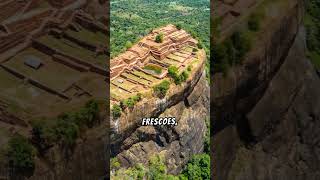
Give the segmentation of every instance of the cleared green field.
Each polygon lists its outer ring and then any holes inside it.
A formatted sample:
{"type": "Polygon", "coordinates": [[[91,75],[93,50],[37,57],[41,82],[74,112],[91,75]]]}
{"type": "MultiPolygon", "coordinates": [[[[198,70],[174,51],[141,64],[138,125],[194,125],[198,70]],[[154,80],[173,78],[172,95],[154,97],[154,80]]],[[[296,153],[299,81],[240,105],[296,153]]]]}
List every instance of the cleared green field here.
{"type": "Polygon", "coordinates": [[[4,70],[5,69],[0,68],[0,91],[3,90],[12,88],[16,87],[23,82],[19,79],[15,77],[9,73],[4,70]]]}
{"type": "Polygon", "coordinates": [[[128,91],[132,91],[133,88],[137,86],[137,85],[126,80],[122,78],[116,78],[113,80],[112,81],[113,84],[118,86],[128,91]],[[118,81],[120,80],[124,81],[121,83],[118,81]]]}
{"type": "Polygon", "coordinates": [[[144,70],[150,73],[155,75],[159,75],[163,72],[163,68],[161,66],[151,63],[146,64],[143,68],[144,70]]]}
{"type": "Polygon", "coordinates": [[[152,84],[151,82],[144,79],[138,77],[132,74],[126,73],[122,73],[121,75],[125,77],[129,78],[135,81],[143,84],[149,86],[152,84]]]}
{"type": "Polygon", "coordinates": [[[62,102],[62,100],[56,96],[49,93],[43,90],[24,82],[13,75],[7,72],[1,68],[0,71],[0,81],[2,82],[0,85],[0,96],[1,100],[6,102],[10,104],[9,109],[10,112],[15,113],[33,112],[35,113],[42,110],[46,109],[50,109],[53,104],[57,102],[62,102]]]}
{"type": "Polygon", "coordinates": [[[153,82],[154,83],[159,81],[159,80],[141,71],[134,70],[133,72],[132,70],[132,74],[133,74],[146,79],[153,82]]]}
{"type": "Polygon", "coordinates": [[[182,49],[183,51],[190,52],[190,54],[193,50],[193,48],[188,46],[189,47],[186,47],[182,49]]]}
{"type": "Polygon", "coordinates": [[[163,60],[162,61],[171,65],[178,66],[181,64],[182,63],[180,63],[176,61],[171,59],[166,58],[163,60]]]}
{"type": "Polygon", "coordinates": [[[115,86],[116,85],[111,84],[110,86],[111,92],[110,90],[111,96],[111,97],[116,99],[119,100],[122,98],[130,97],[131,95],[132,94],[127,92],[123,90],[122,90],[115,86]]]}
{"type": "Polygon", "coordinates": [[[107,68],[107,64],[106,62],[108,58],[107,55],[102,55],[96,56],[94,52],[87,49],[83,48],[72,42],[68,40],[61,38],[63,39],[58,39],[50,35],[46,35],[39,38],[38,40],[42,43],[52,48],[55,48],[62,52],[66,54],[71,55],[88,62],[104,68],[107,68]]]}
{"type": "Polygon", "coordinates": [[[172,54],[175,54],[173,55],[180,56],[186,58],[190,56],[190,54],[187,54],[179,52],[176,52],[172,54]]]}
{"type": "Polygon", "coordinates": [[[36,80],[43,84],[47,85],[51,88],[60,91],[64,89],[64,88],[72,83],[79,78],[79,72],[73,69],[51,60],[51,57],[36,50],[32,48],[28,48],[15,56],[5,63],[4,65],[13,69],[21,73],[26,76],[36,80]],[[24,62],[29,56],[37,57],[41,61],[42,65],[38,70],[34,69],[24,64],[24,62]],[[57,75],[58,75],[64,78],[58,78],[57,75]]]}
{"type": "Polygon", "coordinates": [[[91,93],[95,98],[104,99],[105,99],[105,93],[107,90],[106,82],[104,81],[105,77],[102,76],[97,74],[92,73],[88,74],[85,74],[85,76],[75,83],[85,90],[91,93]]]}
{"type": "Polygon", "coordinates": [[[179,56],[173,55],[175,54],[171,54],[167,56],[169,58],[177,61],[182,62],[186,59],[184,58],[179,56]]]}

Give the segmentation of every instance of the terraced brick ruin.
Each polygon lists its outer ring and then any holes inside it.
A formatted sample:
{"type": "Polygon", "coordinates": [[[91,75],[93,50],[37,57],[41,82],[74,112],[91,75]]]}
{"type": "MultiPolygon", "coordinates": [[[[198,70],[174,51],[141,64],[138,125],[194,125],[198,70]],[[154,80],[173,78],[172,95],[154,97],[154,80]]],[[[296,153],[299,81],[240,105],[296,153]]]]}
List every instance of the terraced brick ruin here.
{"type": "Polygon", "coordinates": [[[106,67],[108,56],[106,44],[108,37],[108,30],[106,24],[107,17],[101,16],[96,20],[92,15],[85,11],[88,2],[84,1],[74,1],[70,0],[62,1],[41,1],[37,0],[27,1],[22,1],[8,0],[0,3],[1,12],[5,12],[0,18],[1,22],[0,27],[0,33],[1,45],[0,49],[1,67],[1,77],[9,83],[1,85],[1,90],[6,96],[17,97],[22,96],[22,98],[15,100],[17,104],[28,104],[32,107],[41,106],[42,112],[45,107],[51,108],[53,102],[56,106],[63,106],[62,104],[78,103],[92,97],[103,97],[106,87],[100,85],[105,82],[107,72],[106,67]],[[10,87],[18,84],[24,84],[19,88],[19,93],[14,90],[10,90],[10,87]],[[38,68],[27,66],[26,61],[40,64],[38,68]],[[43,98],[48,100],[45,102],[41,101],[43,98]],[[102,87],[97,89],[92,87],[102,87]],[[87,81],[88,77],[92,80],[87,81]]]}
{"type": "Polygon", "coordinates": [[[142,99],[135,103],[133,107],[122,109],[121,116],[117,118],[110,114],[111,138],[111,154],[121,163],[121,167],[127,168],[133,166],[138,163],[147,164],[150,157],[157,154],[163,155],[169,172],[175,174],[179,173],[192,155],[203,152],[203,140],[207,129],[205,121],[209,113],[209,88],[205,73],[206,52],[202,49],[197,40],[184,30],[180,29],[170,23],[169,25],[162,27],[153,30],[125,52],[111,60],[111,100],[112,109],[116,104],[120,104],[128,98],[132,97],[138,93],[142,93],[142,99]],[[178,122],[177,126],[170,126],[166,127],[158,126],[141,126],[141,119],[150,117],[176,117],[178,122]],[[184,83],[177,85],[169,75],[167,70],[173,66],[177,67],[179,73],[188,70],[189,76],[184,83]],[[170,86],[168,91],[164,97],[159,97],[154,94],[153,87],[164,80],[170,81],[170,86]],[[156,40],[158,36],[163,36],[162,42],[156,40]],[[162,70],[149,69],[150,66],[157,67],[162,70]]]}
{"type": "Polygon", "coordinates": [[[180,72],[187,69],[188,65],[194,65],[197,69],[197,63],[200,64],[203,60],[204,54],[203,50],[199,51],[197,46],[198,42],[188,33],[182,29],[178,30],[174,25],[171,24],[154,30],[126,51],[115,58],[111,60],[111,72],[110,70],[111,78],[111,97],[114,102],[130,97],[138,93],[142,93],[151,89],[151,87],[160,82],[160,80],[167,78],[168,68],[172,65],[178,67],[180,72]],[[155,42],[156,36],[161,34],[163,35],[163,40],[161,43],[155,42]],[[145,67],[152,66],[161,69],[160,72],[155,72],[145,67]]]}
{"type": "MultiPolygon", "coordinates": [[[[106,83],[109,54],[107,44],[109,40],[108,17],[104,11],[110,7],[105,0],[3,0],[0,3],[0,110],[0,147],[4,147],[10,138],[17,133],[30,138],[30,121],[41,118],[54,118],[63,113],[73,111],[83,107],[88,100],[93,99],[105,101],[107,88],[106,83]]],[[[64,179],[68,177],[83,178],[87,177],[96,178],[103,176],[105,172],[105,159],[103,161],[105,140],[103,141],[105,129],[103,125],[101,133],[86,137],[94,144],[82,147],[81,143],[74,151],[74,157],[78,162],[71,161],[64,162],[61,153],[53,148],[51,155],[56,154],[55,158],[62,158],[58,159],[47,157],[37,158],[35,172],[31,179],[64,179]],[[95,166],[96,171],[87,171],[85,166],[79,167],[79,164],[88,164],[76,157],[81,152],[86,152],[87,156],[95,160],[95,164],[90,160],[91,166],[95,166]],[[94,149],[94,153],[90,153],[89,146],[101,146],[94,149]],[[50,159],[51,165],[44,163],[46,158],[50,159]]],[[[0,178],[8,176],[10,171],[6,171],[6,167],[4,163],[0,167],[0,178]]]]}

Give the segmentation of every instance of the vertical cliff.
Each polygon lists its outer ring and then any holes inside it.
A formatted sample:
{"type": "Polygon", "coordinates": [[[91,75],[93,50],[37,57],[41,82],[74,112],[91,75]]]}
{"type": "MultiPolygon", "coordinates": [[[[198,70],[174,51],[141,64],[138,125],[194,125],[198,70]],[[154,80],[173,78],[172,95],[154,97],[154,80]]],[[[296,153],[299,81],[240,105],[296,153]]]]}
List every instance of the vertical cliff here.
{"type": "Polygon", "coordinates": [[[304,7],[303,1],[291,1],[292,5],[290,9],[283,9],[282,14],[264,33],[265,43],[250,51],[243,64],[233,68],[227,77],[216,75],[212,101],[215,118],[214,123],[213,147],[214,152],[213,159],[215,166],[214,175],[216,179],[319,179],[319,147],[318,143],[319,131],[319,105],[320,101],[319,86],[320,79],[311,63],[306,57],[305,34],[302,22],[304,7]]]}

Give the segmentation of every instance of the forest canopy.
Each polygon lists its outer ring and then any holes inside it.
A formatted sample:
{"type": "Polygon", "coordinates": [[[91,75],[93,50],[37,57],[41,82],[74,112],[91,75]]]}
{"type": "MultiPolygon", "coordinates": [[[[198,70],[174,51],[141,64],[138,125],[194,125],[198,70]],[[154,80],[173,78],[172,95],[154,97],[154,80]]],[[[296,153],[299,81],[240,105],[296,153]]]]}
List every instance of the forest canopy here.
{"type": "Polygon", "coordinates": [[[174,24],[178,26],[178,28],[182,28],[186,30],[198,39],[204,46],[206,50],[209,49],[210,39],[210,0],[200,0],[196,1],[192,0],[178,0],[174,1],[170,0],[131,0],[127,1],[117,0],[111,0],[111,7],[111,58],[126,50],[126,44],[136,42],[155,28],[157,28],[169,24],[174,24]]]}

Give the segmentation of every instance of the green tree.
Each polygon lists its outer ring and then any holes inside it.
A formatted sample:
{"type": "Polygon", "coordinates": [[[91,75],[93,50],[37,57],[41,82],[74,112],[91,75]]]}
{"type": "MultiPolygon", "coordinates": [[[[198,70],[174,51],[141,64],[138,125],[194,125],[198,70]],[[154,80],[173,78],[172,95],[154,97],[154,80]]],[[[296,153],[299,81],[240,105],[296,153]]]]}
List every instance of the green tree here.
{"type": "Polygon", "coordinates": [[[48,120],[46,119],[41,119],[39,120],[33,120],[31,123],[32,128],[31,132],[32,136],[32,140],[34,143],[40,154],[44,154],[53,144],[56,140],[56,137],[53,128],[48,125],[48,120]]]}
{"type": "Polygon", "coordinates": [[[187,71],[191,72],[192,68],[192,65],[188,65],[187,70],[187,71]]]}
{"type": "Polygon", "coordinates": [[[132,47],[133,45],[131,41],[127,41],[125,45],[126,49],[128,49],[132,47]]]}
{"type": "Polygon", "coordinates": [[[176,28],[179,30],[183,29],[182,28],[182,26],[179,22],[179,24],[176,24],[176,28]]]}
{"type": "Polygon", "coordinates": [[[261,19],[259,15],[255,13],[253,14],[249,17],[248,24],[248,29],[252,31],[259,31],[260,29],[260,23],[261,19]]]}
{"type": "Polygon", "coordinates": [[[119,118],[121,115],[121,111],[122,111],[120,106],[116,104],[115,103],[112,107],[112,111],[111,109],[113,117],[115,118],[119,118]]]}
{"type": "Polygon", "coordinates": [[[32,175],[35,167],[35,150],[33,147],[26,138],[20,135],[15,135],[14,137],[9,140],[8,147],[8,155],[10,164],[15,170],[17,174],[25,176],[29,176],[32,175]]]}
{"type": "Polygon", "coordinates": [[[99,107],[98,102],[94,100],[91,100],[87,102],[84,108],[85,110],[83,112],[86,117],[86,124],[88,127],[92,127],[95,123],[95,122],[99,120],[99,107]]]}
{"type": "Polygon", "coordinates": [[[134,98],[128,98],[126,102],[127,107],[132,108],[134,107],[135,103],[136,102],[132,99],[134,98]]]}
{"type": "Polygon", "coordinates": [[[171,65],[168,69],[168,73],[170,77],[174,80],[175,84],[179,85],[180,83],[181,85],[182,80],[181,76],[178,75],[178,68],[175,66],[171,65]]]}
{"type": "Polygon", "coordinates": [[[163,34],[161,33],[157,35],[156,34],[155,41],[155,42],[160,43],[164,42],[163,41],[163,34]]]}
{"type": "Polygon", "coordinates": [[[155,155],[157,156],[152,156],[149,161],[149,170],[148,175],[149,179],[156,180],[165,180],[166,174],[166,167],[163,161],[163,158],[159,155],[155,155]]]}
{"type": "Polygon", "coordinates": [[[191,159],[187,165],[186,169],[183,172],[184,175],[190,179],[209,180],[210,178],[210,156],[207,154],[199,154],[201,155],[196,155],[191,159]]]}
{"type": "Polygon", "coordinates": [[[166,97],[165,96],[170,87],[170,82],[166,80],[163,80],[162,82],[158,84],[153,87],[153,90],[155,94],[156,95],[160,98],[166,97]]]}
{"type": "Polygon", "coordinates": [[[189,76],[188,72],[184,71],[183,71],[181,75],[182,79],[181,77],[182,81],[186,81],[187,80],[189,76]]]}
{"type": "Polygon", "coordinates": [[[112,169],[116,169],[116,170],[120,168],[121,164],[120,163],[116,157],[112,158],[111,157],[110,164],[110,168],[112,169]]]}
{"type": "Polygon", "coordinates": [[[70,148],[74,145],[79,134],[79,127],[73,122],[67,120],[63,118],[58,118],[56,126],[54,127],[55,133],[56,134],[58,139],[63,145],[68,145],[66,146],[70,148]]]}

